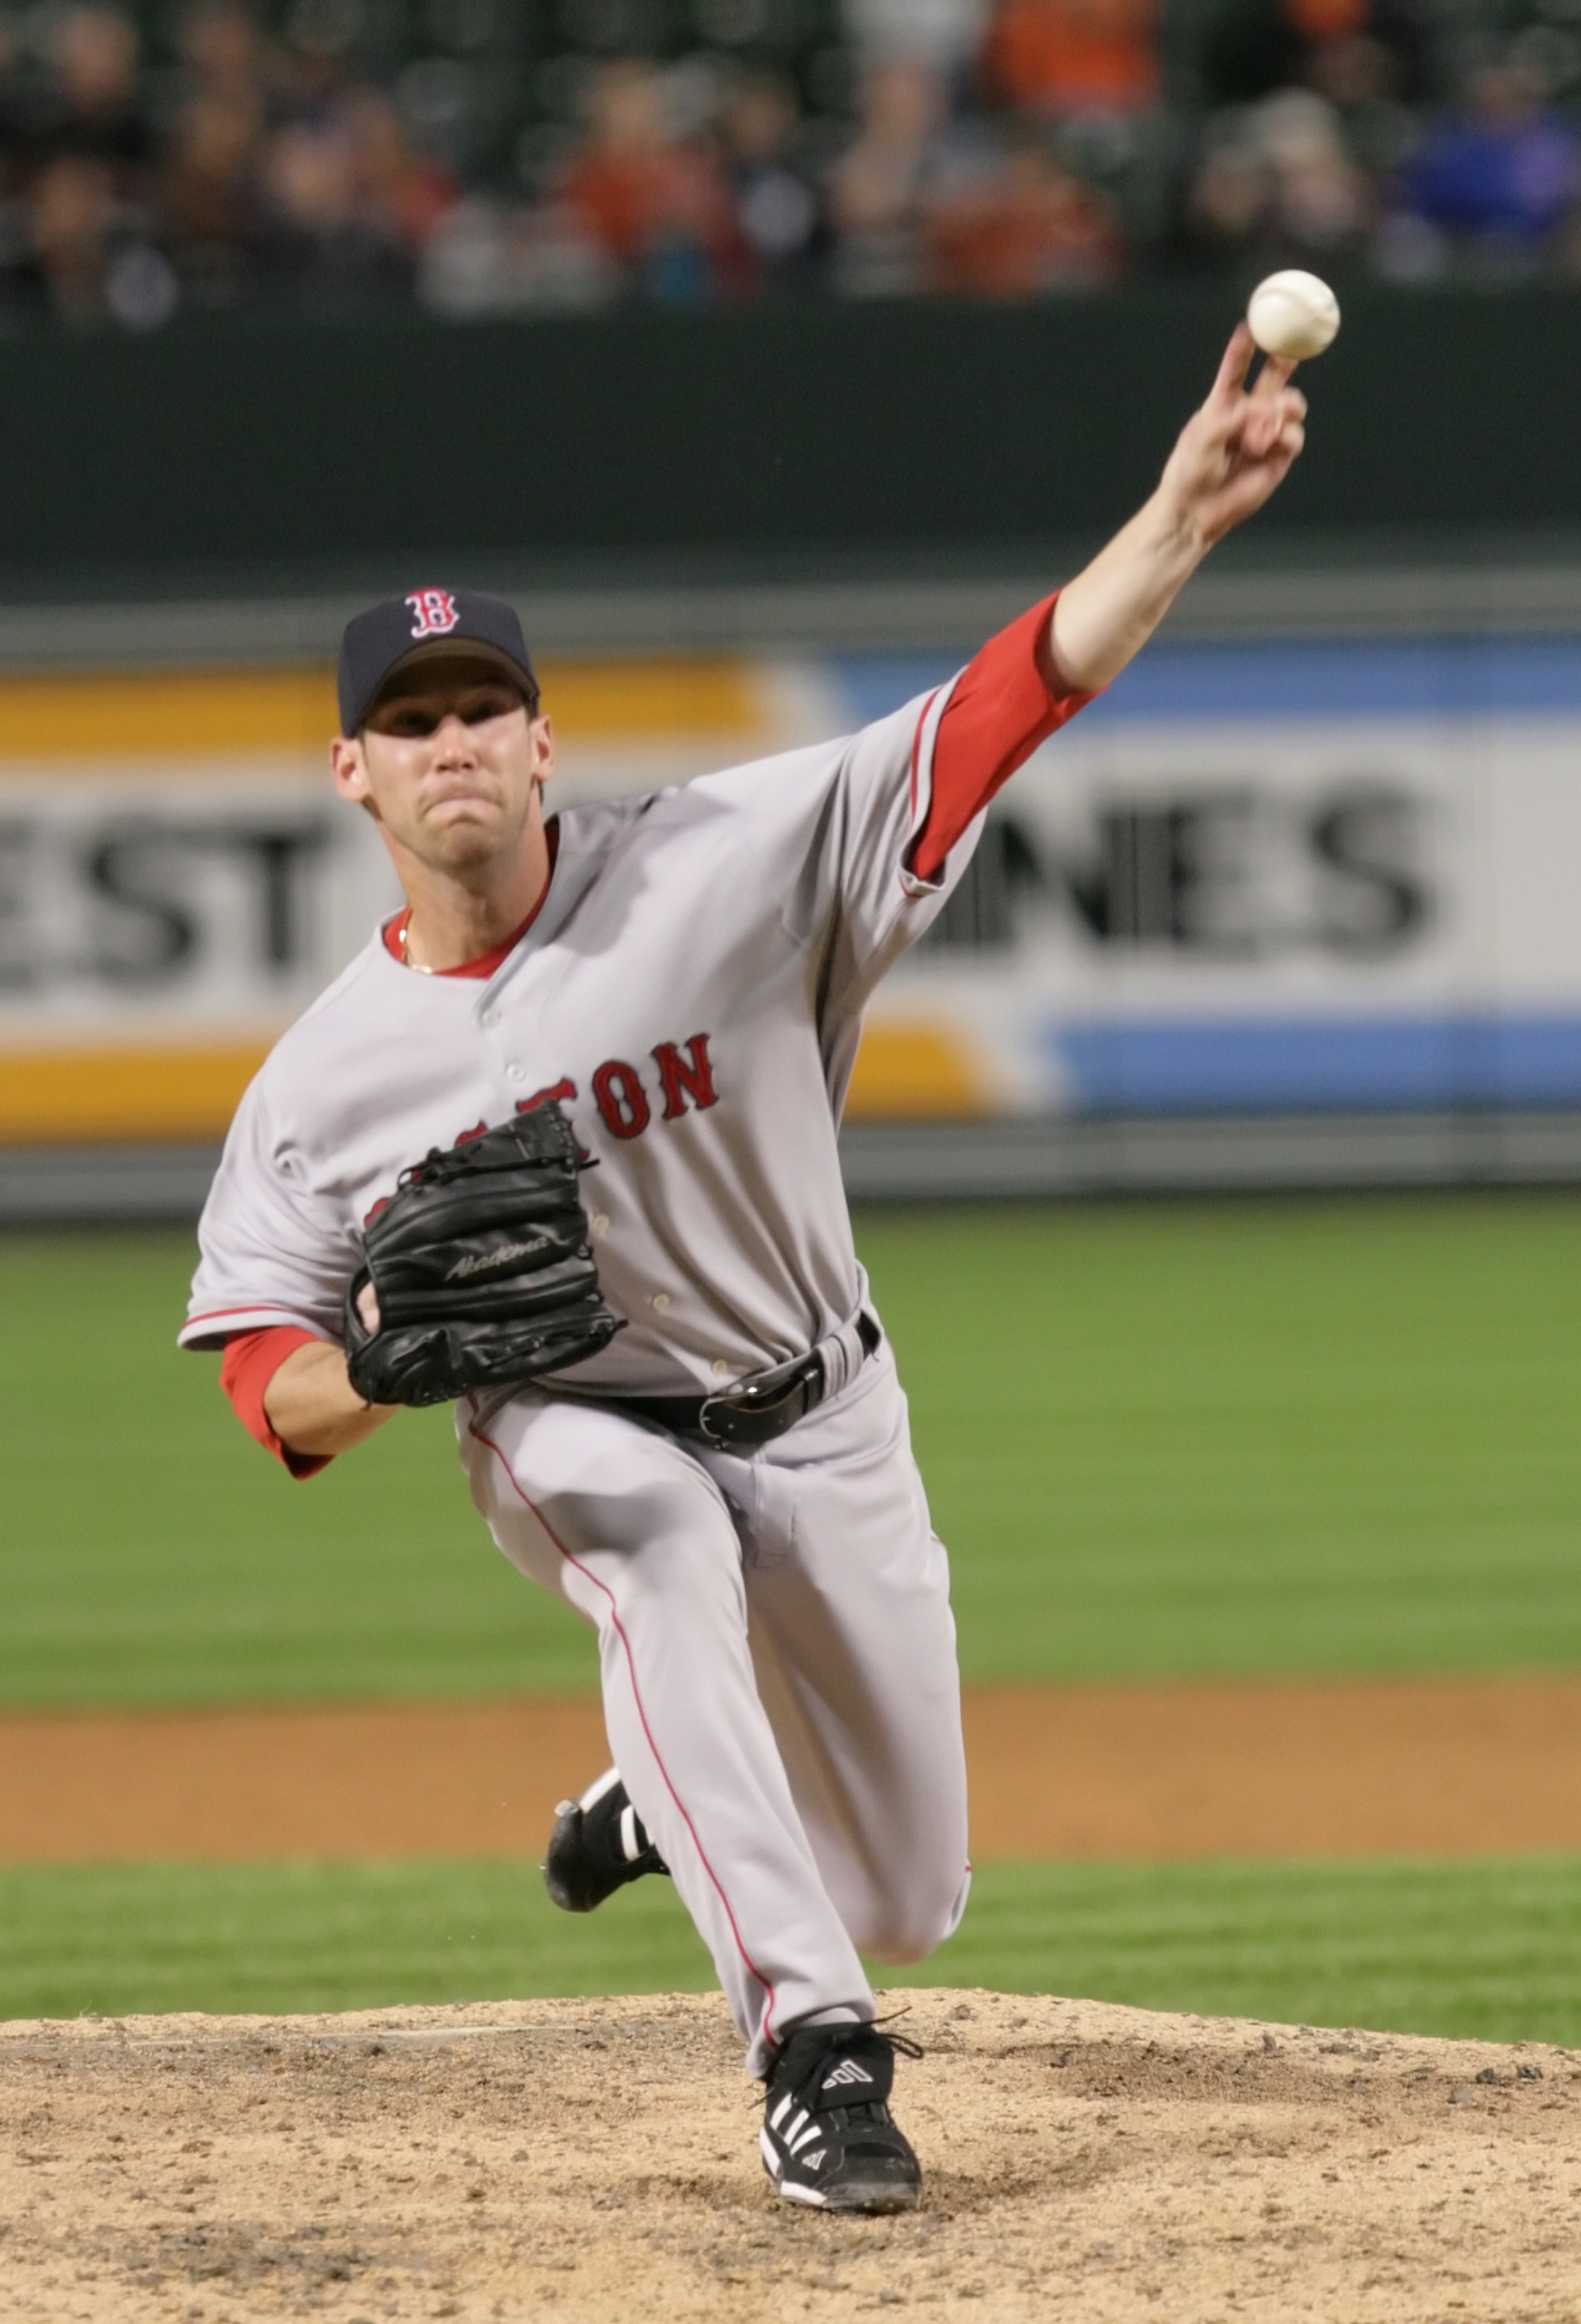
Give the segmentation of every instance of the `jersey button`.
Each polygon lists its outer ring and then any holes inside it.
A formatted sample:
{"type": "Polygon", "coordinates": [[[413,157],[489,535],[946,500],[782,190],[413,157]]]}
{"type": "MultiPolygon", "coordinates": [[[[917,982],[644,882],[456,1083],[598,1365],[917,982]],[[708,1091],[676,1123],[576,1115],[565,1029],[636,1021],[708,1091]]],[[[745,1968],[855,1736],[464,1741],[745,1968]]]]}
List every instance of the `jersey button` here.
{"type": "Polygon", "coordinates": [[[711,1366],[712,1374],[717,1377],[727,1377],[730,1368],[727,1359],[721,1357],[714,1360],[711,1366]]]}
{"type": "Polygon", "coordinates": [[[497,1027],[500,1022],[500,1012],[496,1009],[490,1008],[481,1013],[479,1022],[485,1029],[491,1029],[497,1027]]]}
{"type": "Polygon", "coordinates": [[[610,1224],[609,1216],[600,1213],[591,1220],[591,1228],[594,1234],[600,1237],[607,1233],[610,1224]]]}
{"type": "Polygon", "coordinates": [[[663,1311],[671,1305],[671,1296],[667,1292],[659,1291],[652,1295],[651,1305],[657,1310],[663,1311]]]}
{"type": "Polygon", "coordinates": [[[505,1070],[508,1078],[515,1081],[519,1082],[527,1078],[527,1068],[522,1064],[514,1061],[508,1063],[505,1070]]]}

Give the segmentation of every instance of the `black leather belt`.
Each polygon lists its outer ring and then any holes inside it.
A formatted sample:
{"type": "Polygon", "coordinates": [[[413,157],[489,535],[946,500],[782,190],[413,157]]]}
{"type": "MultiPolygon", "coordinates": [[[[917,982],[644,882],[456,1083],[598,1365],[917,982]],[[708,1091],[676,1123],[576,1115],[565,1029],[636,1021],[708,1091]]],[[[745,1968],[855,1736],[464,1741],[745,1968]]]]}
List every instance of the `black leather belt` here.
{"type": "MultiPolygon", "coordinates": [[[[658,1425],[677,1435],[698,1437],[722,1448],[759,1447],[777,1438],[824,1400],[828,1388],[822,1357],[816,1349],[772,1369],[751,1376],[730,1390],[704,1396],[599,1395],[597,1403],[658,1425]]],[[[875,1321],[864,1312],[859,1316],[857,1329],[865,1356],[871,1357],[881,1343],[881,1334],[875,1321]]]]}

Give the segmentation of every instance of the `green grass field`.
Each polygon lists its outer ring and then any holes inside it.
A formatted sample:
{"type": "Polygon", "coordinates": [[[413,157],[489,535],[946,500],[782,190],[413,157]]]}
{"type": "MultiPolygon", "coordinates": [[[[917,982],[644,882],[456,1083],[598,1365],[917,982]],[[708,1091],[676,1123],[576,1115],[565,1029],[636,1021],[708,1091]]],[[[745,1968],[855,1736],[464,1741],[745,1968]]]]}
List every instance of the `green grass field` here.
{"type": "MultiPolygon", "coordinates": [[[[859,1238],[911,1394],[917,1444],[955,1572],[965,1668],[973,1680],[1581,1665],[1580,1198],[1515,1200],[1400,1200],[869,1215],[859,1238]]],[[[107,1704],[579,1690],[594,1685],[593,1653],[576,1624],[499,1559],[467,1500],[443,1414],[409,1414],[310,1484],[294,1484],[241,1434],[217,1392],[215,1359],[175,1352],[191,1244],[175,1234],[0,1241],[0,1443],[6,1491],[0,1553],[0,1703],[107,1704]]]]}
{"type": "MultiPolygon", "coordinates": [[[[1452,1863],[1138,1866],[990,1865],[980,1871],[962,1933],[916,1971],[874,1970],[877,1985],[952,1985],[1094,1996],[1153,2007],[1276,2020],[1581,2044],[1581,1995],[1574,1964],[1581,1904],[1581,1859],[1537,1858],[1452,1863]]],[[[649,1881],[574,1922],[549,1906],[530,1866],[424,1862],[378,1866],[120,1866],[0,1872],[0,2003],[6,2015],[114,2014],[186,2008],[273,2012],[519,1996],[712,1989],[711,1967],[667,1882],[649,1881]]]]}
{"type": "MultiPolygon", "coordinates": [[[[1581,1330],[1576,1321],[1581,1198],[1552,1196],[871,1214],[859,1238],[912,1396],[916,1441],[954,1566],[964,1663],[972,1680],[1577,1667],[1581,1662],[1581,1330]]],[[[241,1435],[216,1391],[214,1361],[173,1350],[192,1251],[185,1235],[90,1235],[0,1239],[1,1706],[94,1706],[576,1691],[594,1685],[592,1642],[498,1558],[466,1500],[443,1414],[410,1414],[312,1484],[295,1486],[241,1435]]],[[[1581,2041],[1581,1862],[1550,1858],[1450,1866],[987,1867],[964,1930],[919,1979],[1078,1992],[1205,2011],[1581,2041]]],[[[588,1924],[560,1921],[515,1867],[409,1865],[383,1868],[89,1868],[0,1872],[0,2014],[180,2006],[279,2007],[707,1983],[700,1954],[668,1891],[652,1883],[588,1924]]]]}

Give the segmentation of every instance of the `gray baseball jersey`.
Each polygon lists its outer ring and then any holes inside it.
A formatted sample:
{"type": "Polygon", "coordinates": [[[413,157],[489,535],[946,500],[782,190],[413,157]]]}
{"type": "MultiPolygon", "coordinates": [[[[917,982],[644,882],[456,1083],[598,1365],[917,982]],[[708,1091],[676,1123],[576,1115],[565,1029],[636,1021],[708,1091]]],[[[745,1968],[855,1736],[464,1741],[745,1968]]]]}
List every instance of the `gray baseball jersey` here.
{"type": "Polygon", "coordinates": [[[550,1094],[559,1098],[597,1167],[582,1181],[604,1291],[629,1325],[604,1353],[576,1368],[576,1384],[681,1394],[716,1386],[796,1356],[852,1320],[862,1292],[837,1158],[836,1129],[867,997],[890,963],[928,927],[971,851],[974,823],[929,883],[911,876],[902,860],[928,810],[934,738],[948,689],[842,740],[790,753],[647,797],[576,808],[559,817],[554,877],[532,925],[489,980],[412,974],[376,935],[278,1045],[243,1100],[201,1224],[202,1259],[182,1339],[189,1347],[282,1323],[336,1340],[362,1223],[408,1164],[550,1094]]]}

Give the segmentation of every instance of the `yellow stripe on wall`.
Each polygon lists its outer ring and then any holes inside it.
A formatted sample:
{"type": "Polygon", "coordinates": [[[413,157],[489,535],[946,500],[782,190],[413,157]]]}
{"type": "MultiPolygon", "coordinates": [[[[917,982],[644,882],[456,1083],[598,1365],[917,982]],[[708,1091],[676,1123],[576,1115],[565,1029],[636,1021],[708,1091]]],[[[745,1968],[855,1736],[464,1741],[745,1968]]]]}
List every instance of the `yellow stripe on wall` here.
{"type": "Polygon", "coordinates": [[[224,1137],[244,1089],[268,1053],[262,1045],[161,1051],[108,1050],[0,1055],[0,1144],[214,1139],[224,1137]]]}
{"type": "MultiPolygon", "coordinates": [[[[242,1094],[268,1052],[264,1044],[173,1049],[110,1049],[0,1054],[0,1145],[220,1138],[227,1129],[242,1094]]],[[[860,1120],[977,1119],[993,1111],[991,1094],[964,1039],[946,1027],[879,1024],[864,1034],[847,1103],[847,1117],[860,1120]]]]}
{"type": "Polygon", "coordinates": [[[880,1024],[864,1031],[846,1102],[846,1119],[871,1120],[978,1119],[994,1111],[991,1092],[966,1041],[952,1030],[934,1024],[880,1024]]]}
{"type": "Polygon", "coordinates": [[[37,758],[323,748],[338,725],[332,674],[318,668],[246,672],[220,671],[0,678],[0,757],[37,758]]]}
{"type": "Polygon", "coordinates": [[[552,716],[557,732],[572,742],[702,735],[752,736],[763,730],[766,722],[751,664],[723,657],[611,661],[551,661],[538,665],[544,709],[552,716]]]}
{"type": "MultiPolygon", "coordinates": [[[[257,671],[160,672],[0,678],[0,760],[162,756],[275,751],[322,753],[339,725],[332,672],[322,667],[257,671]]],[[[765,723],[751,666],[729,657],[605,661],[570,660],[548,663],[540,671],[545,703],[559,731],[571,742],[758,734],[765,723]]]]}

